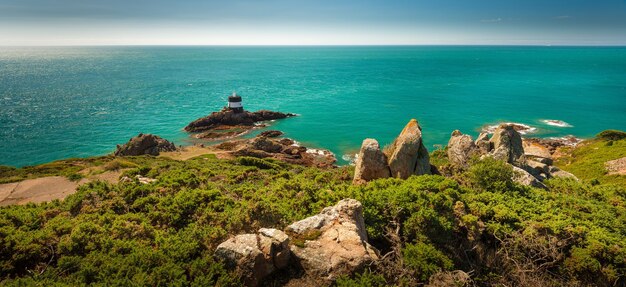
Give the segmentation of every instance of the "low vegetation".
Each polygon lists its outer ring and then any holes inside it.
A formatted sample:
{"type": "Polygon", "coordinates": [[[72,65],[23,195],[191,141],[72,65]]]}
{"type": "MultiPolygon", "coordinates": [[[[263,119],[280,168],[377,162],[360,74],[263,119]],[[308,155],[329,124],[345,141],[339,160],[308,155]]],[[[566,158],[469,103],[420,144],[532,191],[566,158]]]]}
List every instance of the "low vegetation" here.
{"type": "MultiPolygon", "coordinates": [[[[512,168],[497,161],[487,159],[474,163],[468,170],[446,177],[436,175],[414,176],[407,180],[380,179],[361,186],[351,185],[353,168],[324,169],[308,168],[270,160],[246,158],[219,160],[212,156],[202,156],[186,161],[149,157],[130,157],[116,163],[109,158],[94,158],[90,164],[114,169],[124,167],[124,174],[132,178],[137,174],[158,180],[146,185],[135,181],[112,184],[101,182],[88,183],[62,201],[0,208],[0,285],[78,286],[83,285],[122,286],[239,286],[242,282],[212,256],[217,245],[232,235],[253,232],[262,227],[284,228],[291,223],[312,215],[344,198],[353,198],[362,202],[368,235],[371,243],[381,251],[381,260],[361,273],[337,280],[337,286],[420,286],[434,278],[442,278],[454,270],[462,270],[470,274],[472,283],[481,286],[626,286],[626,185],[622,176],[614,180],[603,174],[585,176],[583,167],[590,159],[610,154],[613,158],[624,151],[624,139],[607,146],[607,140],[598,140],[585,145],[582,155],[573,150],[571,162],[563,168],[586,180],[554,179],[546,181],[549,191],[522,186],[511,181],[512,168]]],[[[0,180],[9,181],[41,175],[78,173],[69,162],[19,169],[0,168],[0,180]]]]}

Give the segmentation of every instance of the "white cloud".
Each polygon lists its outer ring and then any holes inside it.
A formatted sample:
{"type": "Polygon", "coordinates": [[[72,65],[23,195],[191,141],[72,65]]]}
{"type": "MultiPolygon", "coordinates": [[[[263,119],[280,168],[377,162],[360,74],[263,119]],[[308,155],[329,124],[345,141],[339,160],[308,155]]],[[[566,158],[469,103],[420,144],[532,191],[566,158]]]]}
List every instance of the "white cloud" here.
{"type": "Polygon", "coordinates": [[[479,22],[486,23],[493,23],[500,22],[504,19],[500,18],[496,18],[492,19],[483,19],[479,22]]]}

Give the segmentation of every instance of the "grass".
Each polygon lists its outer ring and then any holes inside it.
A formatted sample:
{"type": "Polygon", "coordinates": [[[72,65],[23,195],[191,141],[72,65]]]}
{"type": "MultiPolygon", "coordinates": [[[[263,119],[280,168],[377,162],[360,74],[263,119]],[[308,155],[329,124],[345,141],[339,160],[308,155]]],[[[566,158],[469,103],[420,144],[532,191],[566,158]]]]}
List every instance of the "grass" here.
{"type": "Polygon", "coordinates": [[[562,150],[565,155],[555,160],[555,166],[572,173],[580,179],[587,181],[597,181],[604,184],[618,184],[626,187],[626,176],[613,175],[609,175],[605,167],[605,162],[621,158],[626,156],[626,139],[614,141],[600,138],[586,141],[580,144],[575,148],[566,148],[562,150]]]}

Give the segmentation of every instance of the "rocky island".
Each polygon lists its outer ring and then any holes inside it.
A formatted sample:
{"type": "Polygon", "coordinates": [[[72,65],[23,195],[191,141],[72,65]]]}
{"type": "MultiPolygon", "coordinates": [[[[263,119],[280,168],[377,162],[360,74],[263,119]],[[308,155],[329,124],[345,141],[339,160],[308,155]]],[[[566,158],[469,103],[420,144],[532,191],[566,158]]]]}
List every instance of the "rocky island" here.
{"type": "Polygon", "coordinates": [[[228,105],[218,112],[213,112],[209,115],[198,119],[188,124],[183,130],[192,133],[196,133],[194,137],[208,139],[222,139],[239,136],[244,134],[256,127],[264,127],[262,122],[286,118],[296,116],[295,114],[277,112],[266,110],[262,110],[254,112],[245,111],[241,103],[241,97],[235,94],[228,97],[228,105]]]}

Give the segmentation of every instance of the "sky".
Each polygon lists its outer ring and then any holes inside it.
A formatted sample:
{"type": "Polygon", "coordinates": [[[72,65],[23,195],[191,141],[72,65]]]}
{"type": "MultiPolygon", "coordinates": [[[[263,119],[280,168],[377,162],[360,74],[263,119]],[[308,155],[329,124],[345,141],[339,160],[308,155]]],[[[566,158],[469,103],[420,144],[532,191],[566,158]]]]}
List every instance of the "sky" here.
{"type": "Polygon", "coordinates": [[[0,45],[263,45],[626,45],[626,0],[233,0],[221,1],[199,0],[0,0],[0,45]]]}

